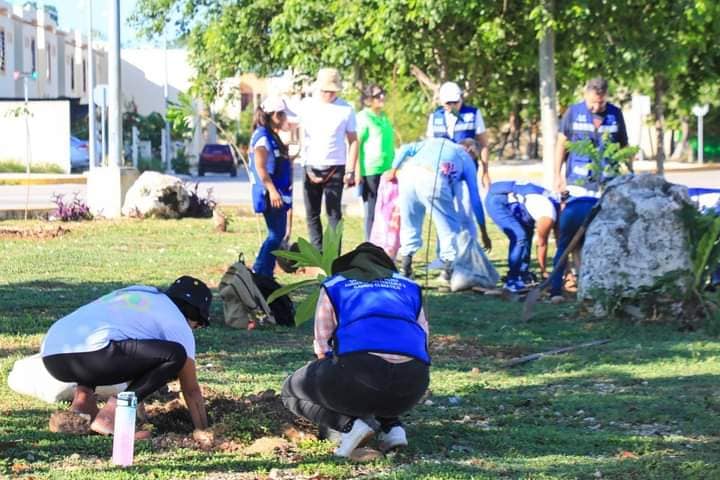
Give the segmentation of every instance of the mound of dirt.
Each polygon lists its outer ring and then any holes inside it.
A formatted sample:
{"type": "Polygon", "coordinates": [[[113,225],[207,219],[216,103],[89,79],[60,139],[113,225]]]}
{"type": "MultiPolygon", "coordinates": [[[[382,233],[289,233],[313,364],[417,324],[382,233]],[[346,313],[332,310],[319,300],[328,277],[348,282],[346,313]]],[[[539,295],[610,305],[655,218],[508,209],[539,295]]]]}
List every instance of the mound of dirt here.
{"type": "Polygon", "coordinates": [[[57,411],[51,415],[49,422],[49,428],[51,432],[60,433],[84,435],[90,433],[90,428],[91,420],[89,415],[76,413],[69,411],[57,411]]]}
{"type": "Polygon", "coordinates": [[[7,227],[0,228],[0,238],[11,239],[17,238],[26,239],[50,239],[62,236],[70,232],[70,229],[59,226],[55,226],[51,227],[24,228],[22,227],[13,228],[7,227]]]}
{"type": "MultiPolygon", "coordinates": [[[[211,393],[205,396],[210,429],[193,433],[193,426],[189,412],[176,392],[164,393],[161,398],[152,397],[145,402],[145,412],[150,426],[141,427],[153,431],[153,446],[159,449],[191,448],[209,451],[237,452],[246,450],[247,446],[262,439],[282,437],[291,442],[317,438],[317,428],[306,420],[296,417],[284,407],[279,396],[272,389],[259,394],[237,397],[211,393]]],[[[257,448],[252,449],[247,454],[267,453],[288,454],[288,446],[279,442],[266,442],[262,440],[260,444],[266,443],[273,447],[256,452],[257,448]]]]}

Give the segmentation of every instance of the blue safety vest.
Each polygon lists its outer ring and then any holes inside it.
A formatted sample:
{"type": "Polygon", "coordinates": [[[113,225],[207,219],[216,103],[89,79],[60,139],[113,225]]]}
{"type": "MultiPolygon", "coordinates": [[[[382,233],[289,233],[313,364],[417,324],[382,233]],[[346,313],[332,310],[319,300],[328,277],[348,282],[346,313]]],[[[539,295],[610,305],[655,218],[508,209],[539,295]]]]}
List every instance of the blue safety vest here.
{"type": "Polygon", "coordinates": [[[691,200],[697,204],[700,211],[705,211],[714,209],[720,215],[720,189],[700,188],[688,188],[688,193],[691,200]]]}
{"type": "MultiPolygon", "coordinates": [[[[285,210],[292,208],[292,165],[290,159],[282,155],[279,146],[273,135],[264,127],[259,127],[254,131],[249,145],[253,146],[264,136],[267,140],[270,147],[267,158],[266,167],[269,175],[282,198],[285,210]]],[[[252,185],[251,191],[254,211],[260,214],[269,208],[267,190],[261,180],[256,168],[254,149],[251,149],[249,154],[250,164],[250,178],[252,185]]]]}
{"type": "Polygon", "coordinates": [[[513,216],[523,225],[527,227],[534,227],[534,220],[527,209],[524,203],[525,196],[532,194],[546,195],[553,203],[558,204],[550,195],[550,192],[541,186],[528,182],[504,181],[501,181],[492,183],[487,194],[508,195],[508,205],[513,216]]]}
{"type": "MultiPolygon", "coordinates": [[[[618,142],[618,135],[621,124],[622,113],[620,109],[608,102],[602,124],[597,129],[593,123],[593,115],[584,101],[573,105],[569,108],[570,134],[568,140],[572,142],[587,139],[591,140],[594,145],[600,149],[604,149],[602,138],[603,134],[609,134],[609,142],[618,142]]],[[[591,178],[592,173],[588,167],[592,160],[588,157],[569,152],[567,163],[566,174],[568,184],[580,185],[590,190],[599,190],[600,182],[606,181],[607,177],[591,178]]]]}
{"type": "Polygon", "coordinates": [[[448,134],[448,128],[445,119],[445,112],[443,107],[439,107],[432,113],[432,131],[434,137],[446,138],[458,143],[467,138],[475,138],[476,134],[476,127],[475,126],[478,113],[478,109],[472,106],[463,104],[460,109],[457,122],[455,126],[452,139],[448,134]]]}
{"type": "Polygon", "coordinates": [[[403,355],[415,358],[429,365],[430,359],[427,347],[427,335],[418,322],[422,304],[420,286],[399,274],[368,282],[350,279],[338,274],[331,277],[323,282],[323,286],[335,310],[337,321],[337,326],[332,339],[333,354],[340,356],[355,352],[371,352],[403,355]]]}
{"type": "Polygon", "coordinates": [[[541,195],[549,193],[546,189],[539,185],[528,182],[504,181],[499,181],[491,183],[488,193],[499,194],[513,194],[519,196],[525,196],[529,194],[539,194],[541,195]]]}

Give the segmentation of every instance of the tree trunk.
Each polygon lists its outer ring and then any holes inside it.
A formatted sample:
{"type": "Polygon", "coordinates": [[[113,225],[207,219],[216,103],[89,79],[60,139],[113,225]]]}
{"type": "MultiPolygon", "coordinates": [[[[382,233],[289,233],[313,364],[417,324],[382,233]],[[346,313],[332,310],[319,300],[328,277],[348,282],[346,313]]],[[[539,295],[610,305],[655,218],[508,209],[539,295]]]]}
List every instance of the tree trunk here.
{"type": "Polygon", "coordinates": [[[681,138],[676,144],[675,150],[673,151],[671,156],[671,160],[680,161],[684,160],[688,150],[689,146],[688,140],[689,138],[689,129],[690,129],[688,117],[681,117],[681,138]]]}
{"type": "MultiPolygon", "coordinates": [[[[548,28],[544,31],[539,44],[539,65],[541,125],[543,149],[542,159],[543,163],[543,182],[546,188],[551,188],[554,184],[554,153],[557,134],[557,106],[556,83],[554,61],[554,31],[548,28]]],[[[544,6],[550,12],[554,12],[554,0],[544,0],[544,6]]]]}
{"type": "Polygon", "coordinates": [[[654,77],[654,89],[655,117],[656,139],[657,146],[656,161],[656,169],[658,175],[664,175],[664,163],[665,159],[664,138],[664,95],[667,90],[666,79],[661,75],[659,74],[654,77]]]}

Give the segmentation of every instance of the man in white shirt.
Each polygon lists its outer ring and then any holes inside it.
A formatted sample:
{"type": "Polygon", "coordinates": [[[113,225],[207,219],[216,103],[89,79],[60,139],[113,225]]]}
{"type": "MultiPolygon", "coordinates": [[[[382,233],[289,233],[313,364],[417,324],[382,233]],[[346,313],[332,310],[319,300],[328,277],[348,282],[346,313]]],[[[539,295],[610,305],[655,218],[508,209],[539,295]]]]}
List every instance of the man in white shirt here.
{"type": "Polygon", "coordinates": [[[299,120],[302,131],[302,159],[305,167],[304,196],[308,229],[311,243],[319,249],[322,249],[322,235],[323,229],[320,216],[323,196],[325,197],[325,207],[330,225],[334,228],[342,218],[341,201],[344,186],[351,187],[355,185],[359,176],[359,171],[356,167],[358,158],[358,141],[356,131],[355,111],[349,103],[337,96],[342,89],[339,71],[331,68],[323,68],[318,73],[314,96],[304,100],[301,107],[299,120]]]}

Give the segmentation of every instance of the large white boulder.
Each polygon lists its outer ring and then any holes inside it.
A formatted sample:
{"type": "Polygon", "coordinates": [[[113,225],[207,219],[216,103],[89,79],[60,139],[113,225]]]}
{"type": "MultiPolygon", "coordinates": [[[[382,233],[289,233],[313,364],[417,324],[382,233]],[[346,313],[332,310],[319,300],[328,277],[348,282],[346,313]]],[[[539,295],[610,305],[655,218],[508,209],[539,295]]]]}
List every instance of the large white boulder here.
{"type": "Polygon", "coordinates": [[[124,216],[143,217],[179,218],[187,211],[190,205],[190,195],[180,178],[151,171],[146,171],[139,177],[127,192],[122,210],[124,216]]]}
{"type": "Polygon", "coordinates": [[[661,310],[676,312],[680,310],[692,284],[692,268],[688,235],[681,213],[683,206],[690,203],[686,188],[668,182],[656,175],[645,174],[624,176],[610,183],[602,200],[600,211],[589,226],[581,253],[582,263],[578,285],[578,299],[593,300],[596,314],[617,313],[623,312],[639,319],[659,315],[661,310]]]}

